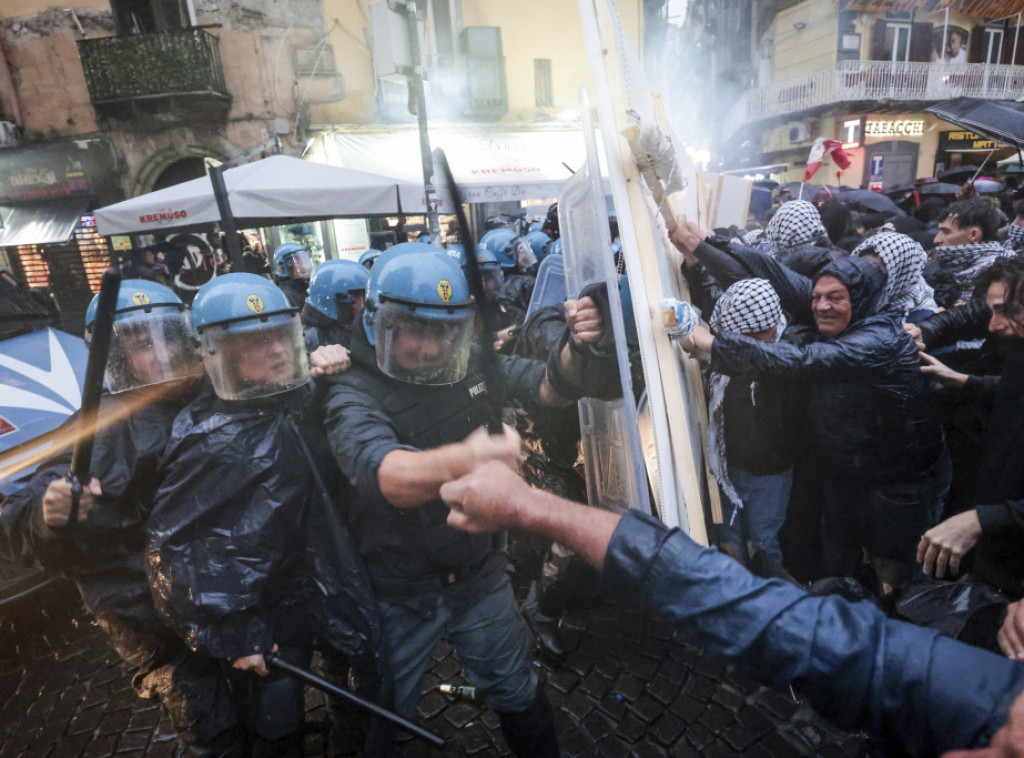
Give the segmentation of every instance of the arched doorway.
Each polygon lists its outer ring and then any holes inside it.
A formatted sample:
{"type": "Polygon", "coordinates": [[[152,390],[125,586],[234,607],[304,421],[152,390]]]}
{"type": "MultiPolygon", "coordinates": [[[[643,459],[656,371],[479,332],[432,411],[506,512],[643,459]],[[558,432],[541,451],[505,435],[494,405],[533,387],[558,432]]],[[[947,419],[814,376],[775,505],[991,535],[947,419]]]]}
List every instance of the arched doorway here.
{"type": "Polygon", "coordinates": [[[204,159],[200,157],[185,157],[172,163],[162,170],[151,189],[155,191],[206,175],[204,159]]]}

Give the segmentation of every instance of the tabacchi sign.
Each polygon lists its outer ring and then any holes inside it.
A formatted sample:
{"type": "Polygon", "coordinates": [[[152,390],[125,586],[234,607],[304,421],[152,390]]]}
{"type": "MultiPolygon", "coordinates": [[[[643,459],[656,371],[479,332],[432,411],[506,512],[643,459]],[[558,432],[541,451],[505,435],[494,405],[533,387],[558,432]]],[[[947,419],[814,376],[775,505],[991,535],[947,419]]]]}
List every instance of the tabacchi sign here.
{"type": "Polygon", "coordinates": [[[158,223],[186,218],[188,214],[186,210],[167,210],[149,214],[140,214],[139,219],[141,223],[158,223]]]}
{"type": "Polygon", "coordinates": [[[903,121],[868,121],[865,128],[865,134],[868,136],[918,136],[923,134],[924,124],[924,120],[905,120],[903,121]]]}

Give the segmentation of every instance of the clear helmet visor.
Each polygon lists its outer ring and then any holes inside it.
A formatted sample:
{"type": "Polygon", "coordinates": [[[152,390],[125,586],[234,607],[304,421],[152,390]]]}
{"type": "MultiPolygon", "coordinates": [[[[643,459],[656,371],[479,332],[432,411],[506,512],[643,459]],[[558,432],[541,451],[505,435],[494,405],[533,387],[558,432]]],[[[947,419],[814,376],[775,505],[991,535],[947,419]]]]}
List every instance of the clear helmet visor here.
{"type": "Polygon", "coordinates": [[[176,309],[167,309],[165,314],[150,313],[143,316],[114,321],[105,375],[108,390],[114,394],[142,387],[170,382],[202,375],[203,368],[199,355],[194,346],[187,314],[176,309]]]}
{"type": "Polygon", "coordinates": [[[292,254],[289,263],[289,268],[291,273],[291,277],[297,279],[307,279],[311,277],[313,269],[312,257],[310,251],[303,249],[292,254]]]}
{"type": "Polygon", "coordinates": [[[501,292],[502,287],[504,283],[504,273],[499,266],[481,266],[480,270],[482,283],[485,297],[489,300],[497,300],[501,292]]]}
{"type": "Polygon", "coordinates": [[[384,301],[379,307],[373,325],[377,365],[384,374],[401,381],[425,385],[448,385],[461,381],[467,374],[475,312],[474,307],[462,307],[450,312],[429,308],[410,310],[408,306],[384,301]]]}
{"type": "Polygon", "coordinates": [[[200,337],[203,364],[218,396],[226,400],[238,400],[270,396],[291,390],[307,383],[310,379],[309,366],[299,317],[295,313],[275,315],[272,323],[263,323],[255,318],[250,326],[247,322],[204,327],[200,337]]]}

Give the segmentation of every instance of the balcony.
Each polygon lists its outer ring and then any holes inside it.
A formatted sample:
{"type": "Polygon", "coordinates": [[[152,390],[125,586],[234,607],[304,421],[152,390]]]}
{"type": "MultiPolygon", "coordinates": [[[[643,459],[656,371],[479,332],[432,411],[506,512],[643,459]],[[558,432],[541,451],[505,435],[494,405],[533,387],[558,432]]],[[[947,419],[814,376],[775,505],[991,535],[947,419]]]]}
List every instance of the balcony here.
{"type": "Polygon", "coordinates": [[[877,101],[934,102],[963,96],[988,99],[1017,99],[1024,90],[1024,66],[993,64],[972,64],[872,61],[839,61],[833,68],[817,70],[799,77],[788,79],[750,93],[747,108],[748,120],[760,120],[844,103],[877,101]]]}
{"type": "Polygon", "coordinates": [[[77,43],[89,93],[98,115],[127,118],[148,114],[161,121],[192,119],[197,115],[224,118],[231,103],[224,81],[218,38],[202,29],[188,29],[178,31],[81,40],[77,43]]]}

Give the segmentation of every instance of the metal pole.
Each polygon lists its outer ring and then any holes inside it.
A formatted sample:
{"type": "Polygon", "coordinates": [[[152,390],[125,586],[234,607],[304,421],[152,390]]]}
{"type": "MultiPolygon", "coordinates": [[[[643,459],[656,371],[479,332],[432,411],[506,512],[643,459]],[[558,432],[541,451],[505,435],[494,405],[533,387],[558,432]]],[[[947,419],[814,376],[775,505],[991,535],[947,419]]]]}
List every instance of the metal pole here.
{"type": "Polygon", "coordinates": [[[436,189],[434,183],[434,168],[432,152],[429,138],[423,75],[424,67],[422,62],[418,31],[419,7],[417,0],[407,0],[403,7],[407,19],[410,50],[413,68],[409,75],[409,84],[415,103],[419,134],[424,185],[427,224],[432,243],[441,246],[440,228],[438,219],[436,189]]]}
{"type": "Polygon", "coordinates": [[[1018,46],[1018,41],[1022,17],[1022,13],[1018,11],[1017,16],[1018,23],[1015,29],[1015,33],[1013,49],[1011,57],[1010,65],[1016,65],[1016,57],[1018,46]]]}
{"type": "Polygon", "coordinates": [[[242,251],[223,176],[224,165],[209,166],[209,173],[220,216],[220,226],[225,235],[224,244],[234,271],[243,271],[242,251]]]}
{"type": "Polygon", "coordinates": [[[948,29],[949,11],[948,6],[945,10],[945,15],[943,31],[942,45],[939,58],[940,62],[947,62],[946,57],[948,29]]]}

